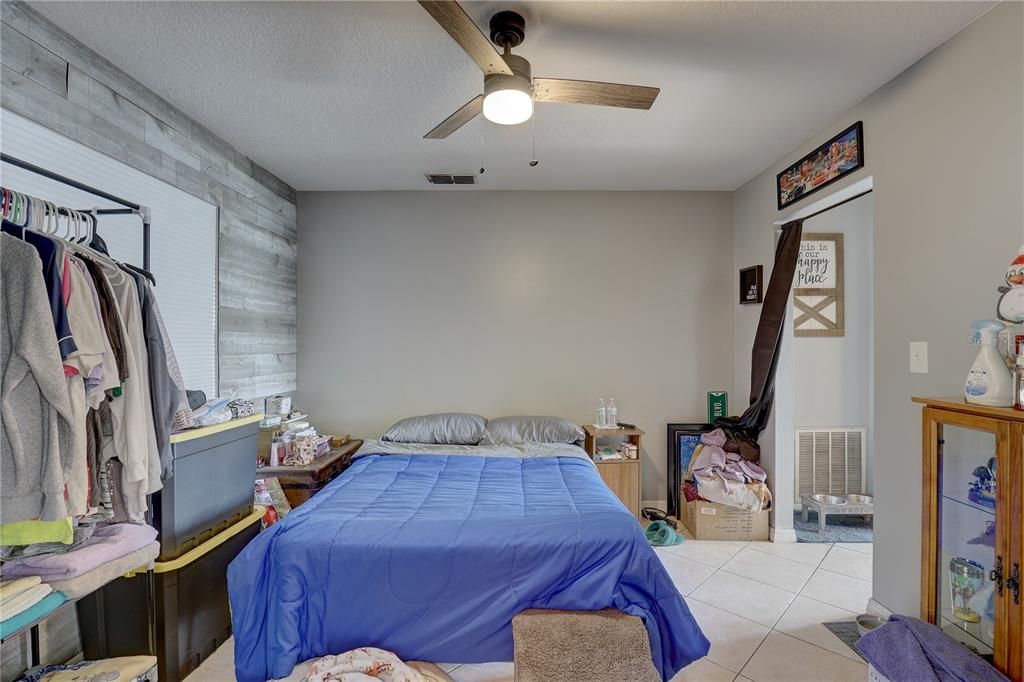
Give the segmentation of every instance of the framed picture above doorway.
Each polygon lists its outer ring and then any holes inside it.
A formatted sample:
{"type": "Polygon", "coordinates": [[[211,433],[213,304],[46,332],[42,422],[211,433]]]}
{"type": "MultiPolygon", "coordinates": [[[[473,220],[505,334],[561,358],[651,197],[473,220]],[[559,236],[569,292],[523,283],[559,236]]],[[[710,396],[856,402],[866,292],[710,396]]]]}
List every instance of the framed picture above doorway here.
{"type": "Polygon", "coordinates": [[[794,281],[794,335],[798,337],[841,337],[845,335],[843,243],[843,233],[803,233],[794,281]]]}
{"type": "Polygon", "coordinates": [[[814,193],[864,166],[864,154],[863,123],[858,121],[777,175],[777,205],[780,210],[814,193]]]}

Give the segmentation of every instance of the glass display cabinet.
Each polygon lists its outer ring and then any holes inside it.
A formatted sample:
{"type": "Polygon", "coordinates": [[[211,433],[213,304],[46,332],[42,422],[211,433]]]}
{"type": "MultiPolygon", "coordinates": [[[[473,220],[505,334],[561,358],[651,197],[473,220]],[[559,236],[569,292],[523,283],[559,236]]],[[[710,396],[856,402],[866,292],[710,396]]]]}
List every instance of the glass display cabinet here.
{"type": "Polygon", "coordinates": [[[923,448],[921,616],[984,657],[1013,680],[1021,681],[1024,644],[1022,597],[1021,593],[1024,535],[1024,411],[972,405],[955,398],[913,398],[923,405],[923,448]]]}

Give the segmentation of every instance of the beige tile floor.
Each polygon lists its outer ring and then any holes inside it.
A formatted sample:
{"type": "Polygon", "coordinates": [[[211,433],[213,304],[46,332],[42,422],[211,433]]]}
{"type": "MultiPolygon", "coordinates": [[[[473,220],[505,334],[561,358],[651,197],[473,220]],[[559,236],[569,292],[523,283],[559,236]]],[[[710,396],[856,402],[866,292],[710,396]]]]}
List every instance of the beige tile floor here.
{"type": "MultiPolygon", "coordinates": [[[[656,550],[712,645],[709,655],[681,671],[671,682],[862,682],[868,678],[865,663],[821,623],[847,620],[864,611],[871,593],[871,544],[775,544],[767,542],[707,542],[688,539],[683,544],[656,550]]],[[[513,682],[512,663],[483,664],[440,664],[458,682],[513,682]]],[[[185,682],[229,682],[234,679],[232,672],[233,642],[229,641],[187,678],[185,682]]],[[[302,680],[301,673],[288,680],[302,680]]]]}

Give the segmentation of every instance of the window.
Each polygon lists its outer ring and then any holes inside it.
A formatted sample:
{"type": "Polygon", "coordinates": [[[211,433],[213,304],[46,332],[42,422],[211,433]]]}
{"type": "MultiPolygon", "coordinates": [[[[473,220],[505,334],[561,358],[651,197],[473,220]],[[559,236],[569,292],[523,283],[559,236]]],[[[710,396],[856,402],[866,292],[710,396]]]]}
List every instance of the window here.
{"type": "MultiPolygon", "coordinates": [[[[156,297],[187,388],[203,390],[209,397],[217,394],[217,285],[218,207],[11,112],[3,110],[0,125],[3,152],[151,209],[151,270],[156,280],[156,297]]],[[[100,198],[8,164],[2,164],[3,186],[77,209],[117,207],[100,198]]],[[[130,216],[101,216],[97,227],[115,259],[141,267],[143,263],[143,233],[139,217],[130,216]]]]}

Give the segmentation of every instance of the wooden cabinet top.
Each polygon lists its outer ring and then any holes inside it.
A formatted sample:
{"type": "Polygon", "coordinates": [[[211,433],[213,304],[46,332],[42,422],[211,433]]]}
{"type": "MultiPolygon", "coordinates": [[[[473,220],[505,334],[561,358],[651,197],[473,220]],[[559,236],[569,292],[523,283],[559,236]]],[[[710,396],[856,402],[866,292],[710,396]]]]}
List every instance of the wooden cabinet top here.
{"type": "Polygon", "coordinates": [[[591,424],[584,424],[580,426],[589,437],[613,437],[636,436],[642,436],[646,434],[643,430],[636,428],[599,428],[591,424]]]}
{"type": "Polygon", "coordinates": [[[913,396],[912,401],[929,407],[978,416],[1010,421],[1024,422],[1024,411],[1018,410],[1011,407],[994,407],[969,403],[961,397],[925,397],[913,396]]]}

